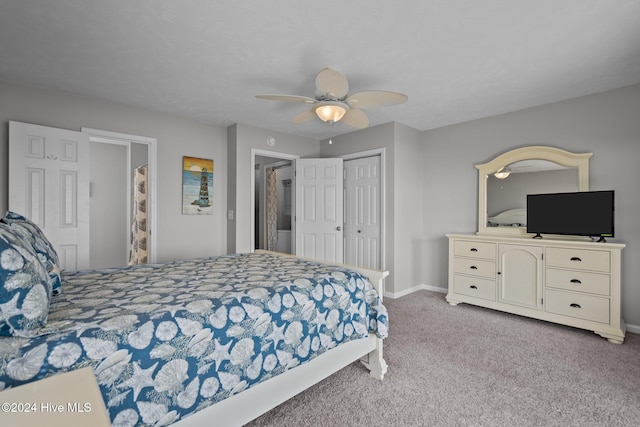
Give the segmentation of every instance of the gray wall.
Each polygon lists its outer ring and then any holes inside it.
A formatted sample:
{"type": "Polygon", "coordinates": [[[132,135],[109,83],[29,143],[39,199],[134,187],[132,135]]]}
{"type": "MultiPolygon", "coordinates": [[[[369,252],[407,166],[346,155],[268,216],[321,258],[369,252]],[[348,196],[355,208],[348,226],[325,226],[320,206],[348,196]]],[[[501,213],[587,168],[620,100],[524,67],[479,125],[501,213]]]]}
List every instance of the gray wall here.
{"type": "Polygon", "coordinates": [[[443,233],[464,232],[475,232],[477,228],[477,191],[478,179],[475,164],[484,163],[507,150],[530,145],[548,145],[575,152],[594,152],[590,165],[590,190],[616,190],[616,241],[627,244],[622,260],[622,310],[625,321],[630,324],[640,326],[640,251],[640,228],[638,220],[640,209],[640,166],[640,84],[611,91],[446,127],[425,132],[423,150],[424,176],[421,190],[425,201],[423,253],[415,255],[421,260],[421,275],[425,284],[447,288],[447,241],[443,233]]]}
{"type": "Polygon", "coordinates": [[[129,237],[127,233],[127,147],[122,145],[92,142],[90,154],[91,159],[90,212],[90,265],[92,269],[114,267],[126,265],[128,260],[127,242],[129,237]]]}
{"type": "Polygon", "coordinates": [[[396,279],[393,289],[395,293],[401,294],[421,283],[421,267],[423,263],[421,247],[422,243],[422,237],[426,229],[424,220],[425,200],[416,189],[428,184],[423,177],[424,171],[424,165],[421,156],[423,144],[422,133],[409,127],[395,123],[395,129],[394,204],[395,212],[394,216],[395,230],[394,253],[395,259],[394,266],[396,279]]]}
{"type": "Polygon", "coordinates": [[[8,122],[12,120],[79,131],[83,127],[157,138],[158,175],[157,190],[157,229],[158,261],[189,258],[226,253],[226,212],[227,189],[226,185],[227,129],[222,127],[155,112],[148,111],[66,93],[23,86],[0,81],[0,212],[6,211],[8,203],[8,122]],[[215,171],[213,205],[213,215],[181,215],[182,187],[181,170],[183,155],[213,159],[215,171]]]}

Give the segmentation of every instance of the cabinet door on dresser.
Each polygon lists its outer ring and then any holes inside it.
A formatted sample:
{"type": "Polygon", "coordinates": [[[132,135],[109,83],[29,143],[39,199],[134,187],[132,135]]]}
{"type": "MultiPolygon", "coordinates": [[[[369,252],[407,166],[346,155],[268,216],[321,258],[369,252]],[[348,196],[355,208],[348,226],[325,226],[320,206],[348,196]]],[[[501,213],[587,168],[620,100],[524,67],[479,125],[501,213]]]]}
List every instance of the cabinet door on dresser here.
{"type": "Polygon", "coordinates": [[[542,308],[543,277],[542,254],[544,249],[540,246],[498,244],[498,280],[499,291],[498,298],[499,302],[538,310],[542,308]]]}

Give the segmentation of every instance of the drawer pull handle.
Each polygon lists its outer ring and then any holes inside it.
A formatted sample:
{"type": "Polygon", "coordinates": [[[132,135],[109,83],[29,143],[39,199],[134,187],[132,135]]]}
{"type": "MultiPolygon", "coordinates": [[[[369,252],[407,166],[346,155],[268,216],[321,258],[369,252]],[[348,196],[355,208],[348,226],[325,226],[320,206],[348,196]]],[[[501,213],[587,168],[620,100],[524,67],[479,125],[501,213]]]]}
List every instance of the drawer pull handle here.
{"type": "Polygon", "coordinates": [[[580,305],[576,303],[572,303],[571,305],[570,303],[570,307],[576,308],[580,309],[581,307],[580,305]]]}
{"type": "Polygon", "coordinates": [[[476,248],[471,248],[470,251],[473,252],[478,252],[478,249],[476,248]]]}
{"type": "Polygon", "coordinates": [[[577,257],[571,257],[570,261],[571,259],[571,261],[580,262],[582,261],[581,258],[577,257]]]}
{"type": "Polygon", "coordinates": [[[473,270],[477,270],[477,266],[473,265],[469,267],[469,268],[473,270]]]}
{"type": "Polygon", "coordinates": [[[569,282],[571,283],[576,284],[581,284],[582,282],[578,279],[573,279],[569,282]]]}
{"type": "Polygon", "coordinates": [[[470,288],[473,289],[477,289],[477,286],[475,285],[471,285],[470,288]]]}

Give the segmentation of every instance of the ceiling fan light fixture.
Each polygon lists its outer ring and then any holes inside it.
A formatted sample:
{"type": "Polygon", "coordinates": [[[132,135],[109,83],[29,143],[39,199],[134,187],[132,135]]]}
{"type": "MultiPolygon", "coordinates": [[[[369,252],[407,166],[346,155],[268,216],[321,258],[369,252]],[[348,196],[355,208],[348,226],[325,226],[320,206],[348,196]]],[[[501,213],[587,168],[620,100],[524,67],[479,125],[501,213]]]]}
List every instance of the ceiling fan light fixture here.
{"type": "Polygon", "coordinates": [[[319,118],[325,122],[332,123],[340,121],[343,117],[347,111],[346,106],[342,103],[329,101],[320,103],[314,108],[314,111],[319,118]]]}
{"type": "Polygon", "coordinates": [[[504,179],[508,177],[511,173],[511,170],[505,167],[502,168],[493,174],[495,175],[494,176],[499,179],[504,179]]]}
{"type": "Polygon", "coordinates": [[[340,121],[346,125],[356,129],[362,129],[368,127],[370,123],[368,116],[362,109],[375,107],[395,105],[405,103],[408,99],[406,95],[397,92],[377,90],[362,91],[349,94],[349,85],[345,76],[339,71],[324,67],[316,76],[315,84],[316,88],[314,97],[295,95],[256,95],[256,98],[266,100],[312,104],[311,108],[299,113],[290,121],[294,124],[300,124],[316,118],[330,124],[340,121]]]}

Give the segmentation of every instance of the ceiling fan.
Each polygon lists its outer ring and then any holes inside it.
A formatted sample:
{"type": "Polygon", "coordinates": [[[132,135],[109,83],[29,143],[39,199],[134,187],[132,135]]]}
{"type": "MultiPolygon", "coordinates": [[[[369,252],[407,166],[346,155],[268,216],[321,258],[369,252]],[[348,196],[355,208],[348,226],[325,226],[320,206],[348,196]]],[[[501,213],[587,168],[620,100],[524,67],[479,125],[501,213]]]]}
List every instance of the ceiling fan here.
{"type": "Polygon", "coordinates": [[[260,99],[311,104],[311,108],[293,117],[292,123],[297,124],[303,123],[315,117],[319,118],[325,122],[330,123],[341,121],[355,128],[365,128],[369,126],[369,118],[361,109],[366,108],[401,104],[408,101],[408,96],[397,92],[376,90],[370,91],[363,91],[349,94],[349,85],[345,76],[340,72],[330,68],[323,68],[317,75],[315,81],[316,89],[314,98],[295,95],[257,95],[256,98],[260,99]]]}

